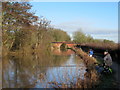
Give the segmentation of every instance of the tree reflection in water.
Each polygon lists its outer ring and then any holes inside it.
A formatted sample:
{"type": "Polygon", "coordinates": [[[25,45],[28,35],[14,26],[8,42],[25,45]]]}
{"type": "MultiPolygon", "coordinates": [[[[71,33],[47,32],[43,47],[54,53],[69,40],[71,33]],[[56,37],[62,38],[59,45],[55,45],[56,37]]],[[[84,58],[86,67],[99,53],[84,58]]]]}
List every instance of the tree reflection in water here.
{"type": "MultiPolygon", "coordinates": [[[[81,78],[83,78],[83,74],[84,74],[85,67],[82,60],[79,59],[79,58],[69,51],[65,53],[65,50],[64,52],[63,51],[64,55],[63,54],[59,54],[54,52],[55,53],[45,54],[46,53],[40,54],[33,54],[21,55],[3,57],[3,78],[2,80],[3,84],[3,88],[32,88],[37,87],[35,88],[46,87],[50,87],[48,83],[48,82],[52,81],[63,82],[70,83],[67,81],[75,80],[75,78],[73,78],[73,76],[76,77],[81,75],[81,78]]],[[[60,53],[62,53],[61,51],[60,53]]]]}

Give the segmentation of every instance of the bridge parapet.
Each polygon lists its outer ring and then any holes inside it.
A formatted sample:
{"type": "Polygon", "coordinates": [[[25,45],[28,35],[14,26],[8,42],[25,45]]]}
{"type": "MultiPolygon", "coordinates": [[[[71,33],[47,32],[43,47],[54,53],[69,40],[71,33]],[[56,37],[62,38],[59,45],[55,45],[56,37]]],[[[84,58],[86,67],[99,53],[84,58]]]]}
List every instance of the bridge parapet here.
{"type": "Polygon", "coordinates": [[[75,46],[76,45],[81,45],[78,43],[66,42],[52,42],[53,44],[53,48],[55,48],[60,49],[60,48],[62,44],[66,44],[68,48],[69,47],[70,48],[75,46]]]}

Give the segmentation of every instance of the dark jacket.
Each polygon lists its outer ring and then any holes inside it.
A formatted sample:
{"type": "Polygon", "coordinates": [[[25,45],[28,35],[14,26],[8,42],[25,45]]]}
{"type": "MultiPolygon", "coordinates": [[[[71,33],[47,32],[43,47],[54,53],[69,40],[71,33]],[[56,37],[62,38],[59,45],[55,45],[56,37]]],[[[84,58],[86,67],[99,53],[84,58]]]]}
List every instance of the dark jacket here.
{"type": "Polygon", "coordinates": [[[105,65],[110,66],[112,65],[112,59],[109,53],[104,57],[104,61],[105,65]]]}

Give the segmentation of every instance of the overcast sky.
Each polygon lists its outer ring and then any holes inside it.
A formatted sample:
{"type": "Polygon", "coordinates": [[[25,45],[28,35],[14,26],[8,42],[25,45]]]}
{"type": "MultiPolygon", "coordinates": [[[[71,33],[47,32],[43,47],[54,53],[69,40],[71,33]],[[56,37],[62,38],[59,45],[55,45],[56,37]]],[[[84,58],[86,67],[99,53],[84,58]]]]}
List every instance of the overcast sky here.
{"type": "Polygon", "coordinates": [[[32,6],[33,4],[32,11],[35,11],[36,15],[39,16],[43,16],[47,18],[49,20],[51,20],[51,25],[56,28],[59,28],[65,31],[70,35],[71,35],[71,37],[73,32],[81,29],[85,34],[89,34],[90,35],[94,38],[99,39],[107,39],[112,40],[116,42],[118,41],[118,2],[31,2],[32,6]]]}

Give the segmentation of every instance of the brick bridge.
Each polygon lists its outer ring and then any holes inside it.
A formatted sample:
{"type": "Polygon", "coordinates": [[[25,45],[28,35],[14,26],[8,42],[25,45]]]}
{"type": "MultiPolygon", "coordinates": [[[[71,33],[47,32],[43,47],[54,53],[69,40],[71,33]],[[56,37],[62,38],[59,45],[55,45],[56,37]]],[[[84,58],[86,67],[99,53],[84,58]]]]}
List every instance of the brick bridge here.
{"type": "Polygon", "coordinates": [[[61,45],[64,44],[69,48],[73,47],[77,45],[80,45],[80,43],[76,43],[68,42],[52,42],[53,46],[52,44],[53,48],[57,48],[60,49],[61,45]]]}

